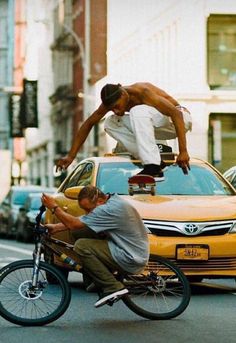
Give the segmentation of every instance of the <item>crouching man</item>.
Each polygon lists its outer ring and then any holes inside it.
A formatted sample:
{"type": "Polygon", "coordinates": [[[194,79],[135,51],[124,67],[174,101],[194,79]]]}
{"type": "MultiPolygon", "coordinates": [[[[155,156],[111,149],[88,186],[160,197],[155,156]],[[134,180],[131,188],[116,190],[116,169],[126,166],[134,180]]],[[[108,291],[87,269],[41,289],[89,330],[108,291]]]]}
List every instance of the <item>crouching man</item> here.
{"type": "Polygon", "coordinates": [[[104,193],[94,186],[86,186],[79,192],[78,201],[80,207],[85,210],[86,214],[79,217],[75,217],[63,211],[56,203],[53,197],[43,194],[42,198],[42,202],[49,210],[53,211],[61,223],[55,224],[48,224],[47,226],[51,234],[64,230],[70,230],[76,234],[77,239],[74,245],[74,250],[78,254],[80,262],[84,270],[90,277],[98,288],[101,289],[100,297],[94,307],[100,307],[115,297],[119,298],[128,293],[128,291],[121,282],[117,280],[113,274],[113,271],[126,271],[132,273],[138,273],[144,268],[148,261],[149,255],[149,246],[147,232],[140,216],[134,207],[129,203],[116,194],[112,195],[104,193]]]}

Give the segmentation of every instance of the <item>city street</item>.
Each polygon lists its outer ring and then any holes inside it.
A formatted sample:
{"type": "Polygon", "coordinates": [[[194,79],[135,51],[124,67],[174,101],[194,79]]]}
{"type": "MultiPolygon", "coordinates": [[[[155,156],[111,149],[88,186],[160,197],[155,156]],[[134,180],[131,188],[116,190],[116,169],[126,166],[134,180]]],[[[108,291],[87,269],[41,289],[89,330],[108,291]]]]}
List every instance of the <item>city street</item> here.
{"type": "Polygon", "coordinates": [[[236,182],[236,63],[236,0],[168,0],[164,1],[152,0],[0,0],[0,294],[0,313],[14,322],[32,324],[51,322],[47,326],[23,327],[9,322],[0,315],[0,343],[236,343],[236,182]],[[44,243],[44,233],[39,224],[48,225],[48,233],[56,238],[44,246],[45,260],[56,263],[57,258],[82,271],[71,258],[72,244],[82,237],[75,248],[84,270],[84,284],[81,273],[69,272],[68,283],[58,271],[44,263],[32,263],[34,245],[31,241],[36,218],[38,241],[44,243]],[[88,276],[86,288],[86,272],[103,292],[86,292],[91,281],[88,276]],[[128,307],[149,318],[173,317],[185,309],[178,317],[167,320],[147,320],[132,312],[128,307]],[[104,266],[117,269],[116,280],[105,270],[104,266]],[[60,241],[65,242],[63,250],[53,248],[60,241]],[[15,264],[11,267],[3,268],[14,261],[31,260],[15,264]],[[182,272],[190,279],[191,299],[188,284],[182,272]],[[120,273],[117,265],[130,274],[120,273]],[[218,275],[220,279],[206,279],[218,275]],[[126,299],[118,299],[127,293],[126,299]]]}
{"type": "MultiPolygon", "coordinates": [[[[88,293],[83,290],[80,275],[73,272],[70,276],[70,282],[72,289],[72,301],[70,306],[66,313],[59,320],[44,327],[32,327],[26,328],[13,325],[0,317],[1,343],[17,343],[21,341],[25,343],[37,342],[43,342],[74,343],[78,342],[85,343],[105,342],[114,343],[131,343],[145,341],[152,343],[161,342],[171,343],[186,342],[203,342],[231,343],[235,342],[235,328],[233,321],[235,317],[236,297],[235,280],[216,280],[222,285],[218,288],[204,283],[210,281],[205,279],[203,285],[192,285],[192,296],[190,304],[186,311],[180,316],[174,319],[167,321],[149,321],[137,316],[128,309],[121,301],[112,307],[105,306],[95,310],[93,305],[98,296],[93,293],[88,293]]],[[[0,260],[1,266],[18,259],[23,259],[30,258],[33,245],[20,243],[8,240],[0,240],[0,260]]]]}

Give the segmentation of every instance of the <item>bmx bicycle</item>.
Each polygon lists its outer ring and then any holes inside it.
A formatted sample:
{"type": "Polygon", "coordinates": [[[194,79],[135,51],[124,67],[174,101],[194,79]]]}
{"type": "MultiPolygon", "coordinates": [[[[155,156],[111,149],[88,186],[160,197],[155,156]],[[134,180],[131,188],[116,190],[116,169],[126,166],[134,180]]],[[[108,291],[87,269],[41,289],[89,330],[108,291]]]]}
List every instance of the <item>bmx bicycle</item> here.
{"type": "MultiPolygon", "coordinates": [[[[70,304],[71,298],[71,289],[65,277],[57,267],[43,261],[43,250],[46,248],[58,256],[63,261],[73,267],[73,270],[81,271],[80,265],[69,256],[60,250],[60,247],[66,248],[69,252],[73,249],[73,245],[49,236],[46,228],[40,224],[42,215],[46,208],[42,205],[36,218],[35,231],[35,247],[32,260],[22,260],[11,263],[7,265],[0,270],[0,315],[12,323],[24,326],[39,326],[47,324],[54,321],[64,314],[70,304]]],[[[121,298],[127,307],[135,313],[145,318],[153,320],[162,320],[174,318],[183,312],[189,304],[190,298],[190,287],[187,279],[181,270],[171,262],[163,257],[150,255],[149,263],[141,274],[117,273],[116,276],[125,286],[130,291],[121,298]]],[[[116,299],[114,299],[107,304],[112,306],[116,299]]]]}

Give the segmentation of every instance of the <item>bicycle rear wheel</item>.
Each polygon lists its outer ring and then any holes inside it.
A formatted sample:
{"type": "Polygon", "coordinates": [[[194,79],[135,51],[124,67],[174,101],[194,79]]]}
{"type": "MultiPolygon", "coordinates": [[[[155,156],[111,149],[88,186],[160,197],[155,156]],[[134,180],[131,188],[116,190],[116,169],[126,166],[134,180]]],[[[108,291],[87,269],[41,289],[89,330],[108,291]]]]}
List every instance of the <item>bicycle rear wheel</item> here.
{"type": "Polygon", "coordinates": [[[148,264],[144,272],[136,275],[128,274],[122,277],[122,281],[130,293],[122,298],[125,304],[135,313],[145,318],[156,320],[164,320],[174,318],[183,312],[189,304],[191,294],[188,280],[180,269],[174,264],[165,258],[158,256],[151,256],[148,264]]]}
{"type": "Polygon", "coordinates": [[[71,296],[71,291],[67,282],[61,273],[55,268],[44,262],[40,262],[38,279],[36,287],[32,287],[32,282],[34,262],[31,260],[23,260],[21,261],[14,262],[2,268],[0,275],[0,315],[12,323],[24,326],[39,326],[47,324],[59,318],[66,310],[70,304],[71,296]],[[48,275],[57,280],[56,284],[49,283],[47,279],[48,275]]]}

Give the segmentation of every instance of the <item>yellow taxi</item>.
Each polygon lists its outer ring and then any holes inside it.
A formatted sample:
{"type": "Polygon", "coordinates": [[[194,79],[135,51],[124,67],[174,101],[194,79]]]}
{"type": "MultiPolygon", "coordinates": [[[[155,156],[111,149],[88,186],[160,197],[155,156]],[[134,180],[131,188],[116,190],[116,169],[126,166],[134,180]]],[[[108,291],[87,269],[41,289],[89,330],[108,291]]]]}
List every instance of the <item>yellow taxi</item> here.
{"type": "MultiPolygon", "coordinates": [[[[138,210],[149,233],[150,248],[151,253],[161,255],[170,259],[180,266],[186,275],[191,279],[199,281],[203,278],[230,277],[236,277],[236,191],[224,177],[210,164],[200,159],[194,159],[190,161],[191,168],[188,175],[184,175],[181,169],[175,163],[175,156],[168,154],[162,154],[167,166],[164,171],[165,181],[156,183],[156,194],[136,194],[132,196],[128,194],[128,178],[138,173],[142,168],[140,161],[134,160],[127,155],[117,155],[111,154],[103,157],[91,157],[80,162],[61,185],[55,195],[57,204],[69,213],[75,216],[80,216],[84,212],[78,207],[77,196],[82,187],[89,184],[96,185],[105,193],[118,193],[128,201],[138,210]]],[[[58,238],[71,242],[69,231],[57,233],[58,238]]],[[[47,210],[46,221],[52,223],[57,222],[57,217],[47,210]]],[[[45,256],[46,260],[61,266],[60,262],[53,256],[45,256]]]]}

